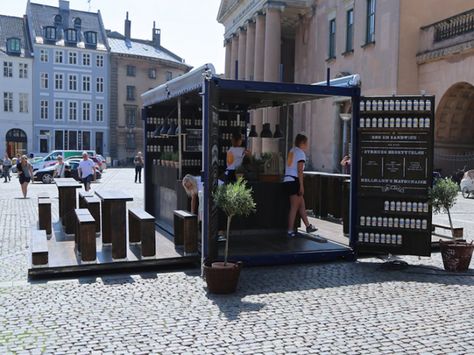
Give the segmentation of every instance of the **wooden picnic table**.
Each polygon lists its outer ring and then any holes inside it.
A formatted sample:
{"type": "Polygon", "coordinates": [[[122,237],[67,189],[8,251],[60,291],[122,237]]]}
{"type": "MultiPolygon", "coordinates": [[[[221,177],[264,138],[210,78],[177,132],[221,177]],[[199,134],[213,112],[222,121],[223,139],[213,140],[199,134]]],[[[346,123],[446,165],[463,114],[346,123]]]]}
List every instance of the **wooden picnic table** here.
{"type": "Polygon", "coordinates": [[[102,191],[95,191],[96,195],[101,199],[102,207],[102,244],[112,244],[112,259],[123,259],[127,257],[126,223],[126,202],[134,200],[131,196],[119,190],[106,190],[102,191]]]}
{"type": "Polygon", "coordinates": [[[75,229],[75,222],[74,211],[77,207],[76,202],[76,189],[81,187],[81,184],[72,178],[58,178],[54,180],[56,185],[58,189],[59,201],[59,215],[61,222],[65,229],[65,234],[73,234],[75,229]]]}

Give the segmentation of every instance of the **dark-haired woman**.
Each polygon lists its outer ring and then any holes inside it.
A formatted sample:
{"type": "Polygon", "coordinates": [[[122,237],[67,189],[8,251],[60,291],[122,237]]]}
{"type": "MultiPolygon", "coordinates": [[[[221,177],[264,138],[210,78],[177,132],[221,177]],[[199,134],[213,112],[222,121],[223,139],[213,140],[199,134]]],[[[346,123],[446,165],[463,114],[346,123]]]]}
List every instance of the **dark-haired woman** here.
{"type": "Polygon", "coordinates": [[[225,173],[225,183],[236,183],[236,176],[235,171],[242,165],[243,157],[251,153],[245,149],[242,145],[242,135],[238,132],[234,132],[231,139],[232,145],[227,152],[226,157],[226,163],[227,165],[225,173]]]}
{"type": "Polygon", "coordinates": [[[294,228],[296,214],[299,213],[306,227],[306,232],[311,233],[318,230],[313,225],[309,223],[306,211],[304,199],[303,173],[306,160],[306,156],[305,151],[308,147],[308,138],[302,134],[298,134],[295,139],[294,147],[289,151],[285,171],[284,184],[290,200],[290,209],[288,219],[288,237],[295,237],[297,233],[294,228]]]}
{"type": "Polygon", "coordinates": [[[23,194],[23,197],[26,198],[27,196],[27,191],[28,185],[33,177],[33,170],[31,165],[28,161],[28,159],[26,155],[22,155],[24,156],[21,156],[20,160],[17,164],[17,169],[19,181],[21,185],[21,189],[23,194]]]}

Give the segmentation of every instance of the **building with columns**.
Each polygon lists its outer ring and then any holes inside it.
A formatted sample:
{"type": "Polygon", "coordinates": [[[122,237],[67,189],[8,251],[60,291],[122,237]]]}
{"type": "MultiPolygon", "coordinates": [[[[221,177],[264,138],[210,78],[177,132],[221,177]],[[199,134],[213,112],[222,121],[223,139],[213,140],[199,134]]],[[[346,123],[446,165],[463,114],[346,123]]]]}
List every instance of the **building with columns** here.
{"type": "MultiPolygon", "coordinates": [[[[473,32],[470,28],[473,4],[471,0],[453,0],[448,3],[442,0],[281,0],[222,0],[217,19],[225,27],[224,42],[226,54],[225,77],[238,79],[308,83],[325,81],[328,67],[332,78],[357,73],[361,75],[363,95],[417,94],[424,92],[437,95],[436,116],[436,165],[446,170],[452,168],[443,162],[442,156],[474,153],[470,137],[474,137],[474,121],[467,118],[472,99],[472,62],[474,55],[471,46],[461,43],[472,41],[473,32]],[[450,38],[438,40],[434,36],[436,28],[450,27],[450,38]],[[451,110],[463,99],[462,112],[454,115],[451,110]],[[463,132],[463,143],[456,147],[454,141],[463,132]],[[444,104],[446,93],[450,99],[448,104],[444,104]]],[[[350,102],[336,98],[294,105],[290,110],[290,136],[298,132],[305,132],[310,139],[309,166],[316,170],[336,172],[340,170],[339,162],[350,146],[349,137],[350,121],[343,120],[350,112],[350,102]]],[[[255,111],[251,118],[260,133],[262,123],[270,123],[272,132],[277,123],[284,127],[284,111],[255,111]]],[[[275,139],[253,138],[252,149],[257,152],[277,149],[275,139]]],[[[470,163],[474,169],[474,157],[470,163]]]]}

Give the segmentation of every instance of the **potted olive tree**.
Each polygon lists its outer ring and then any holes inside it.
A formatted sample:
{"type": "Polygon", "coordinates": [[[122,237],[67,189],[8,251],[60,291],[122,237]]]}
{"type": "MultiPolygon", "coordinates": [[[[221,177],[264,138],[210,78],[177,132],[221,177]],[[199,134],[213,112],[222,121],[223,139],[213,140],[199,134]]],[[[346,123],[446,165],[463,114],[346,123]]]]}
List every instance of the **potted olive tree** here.
{"type": "Polygon", "coordinates": [[[209,292],[214,293],[231,293],[235,291],[238,283],[240,272],[241,262],[228,262],[230,232],[230,228],[233,217],[238,216],[247,216],[251,213],[255,212],[256,205],[253,198],[251,188],[247,187],[243,179],[239,177],[236,183],[218,186],[217,191],[213,194],[213,198],[217,206],[223,210],[227,217],[226,233],[226,237],[224,253],[224,261],[214,262],[210,265],[204,265],[204,273],[209,292]]]}
{"type": "Polygon", "coordinates": [[[455,205],[458,193],[458,185],[450,179],[447,178],[438,180],[430,192],[430,202],[433,208],[433,213],[447,212],[453,241],[440,241],[440,245],[443,262],[445,270],[450,271],[463,271],[468,270],[474,247],[474,245],[463,240],[458,240],[454,232],[450,209],[455,205]]]}

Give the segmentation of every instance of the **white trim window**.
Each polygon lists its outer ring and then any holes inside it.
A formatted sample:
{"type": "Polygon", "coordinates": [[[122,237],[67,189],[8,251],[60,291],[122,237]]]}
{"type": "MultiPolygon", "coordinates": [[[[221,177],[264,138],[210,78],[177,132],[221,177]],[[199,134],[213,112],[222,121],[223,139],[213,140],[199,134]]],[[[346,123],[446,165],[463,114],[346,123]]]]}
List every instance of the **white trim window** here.
{"type": "Polygon", "coordinates": [[[4,96],[3,94],[4,100],[4,112],[13,112],[13,92],[4,92],[4,96]]]}
{"type": "Polygon", "coordinates": [[[19,93],[19,112],[22,113],[28,113],[29,111],[29,97],[28,93],[19,93]]]}
{"type": "Polygon", "coordinates": [[[91,114],[90,110],[91,106],[90,102],[82,102],[82,120],[85,121],[90,121],[91,114]]]}
{"type": "Polygon", "coordinates": [[[68,77],[68,90],[71,91],[77,91],[77,75],[75,74],[69,74],[68,77]]]}
{"type": "Polygon", "coordinates": [[[96,66],[99,67],[103,67],[104,65],[104,56],[102,55],[97,55],[96,58],[96,66]]]}
{"type": "Polygon", "coordinates": [[[3,63],[3,76],[6,77],[13,77],[13,62],[5,61],[3,63]]]}
{"type": "Polygon", "coordinates": [[[68,64],[73,65],[77,65],[77,52],[68,52],[68,64]]]}
{"type": "Polygon", "coordinates": [[[104,78],[102,77],[97,77],[96,80],[96,89],[97,93],[103,93],[104,91],[104,78]]]}
{"type": "Polygon", "coordinates": [[[82,65],[85,66],[91,66],[91,54],[87,53],[83,53],[82,56],[82,65]]]}
{"type": "Polygon", "coordinates": [[[22,78],[27,79],[28,77],[28,63],[19,63],[19,78],[22,78]]]}
{"type": "Polygon", "coordinates": [[[100,103],[97,103],[96,106],[96,121],[99,122],[103,122],[104,120],[104,104],[100,103]]]}
{"type": "Polygon", "coordinates": [[[55,101],[55,120],[63,120],[64,118],[64,103],[65,102],[57,100],[59,101],[55,101]]]}
{"type": "Polygon", "coordinates": [[[43,89],[48,89],[49,87],[49,77],[48,73],[43,73],[45,72],[41,73],[40,74],[40,88],[43,89]]]}
{"type": "Polygon", "coordinates": [[[68,119],[71,121],[77,121],[77,114],[78,102],[76,101],[69,101],[68,104],[68,119]]]}
{"type": "Polygon", "coordinates": [[[63,64],[64,60],[64,51],[60,50],[55,50],[55,63],[58,64],[63,64]]]}
{"type": "Polygon", "coordinates": [[[62,73],[55,73],[55,90],[64,90],[64,74],[62,73]]]}
{"type": "Polygon", "coordinates": [[[40,119],[45,120],[47,120],[49,116],[49,111],[48,113],[49,105],[49,101],[47,100],[41,100],[40,103],[40,119]]]}
{"type": "Polygon", "coordinates": [[[91,90],[91,76],[87,75],[83,75],[82,78],[82,91],[85,92],[90,92],[91,90]]]}
{"type": "Polygon", "coordinates": [[[46,49],[41,49],[40,52],[40,60],[41,62],[45,62],[45,63],[49,61],[49,57],[48,50],[46,49]]]}

